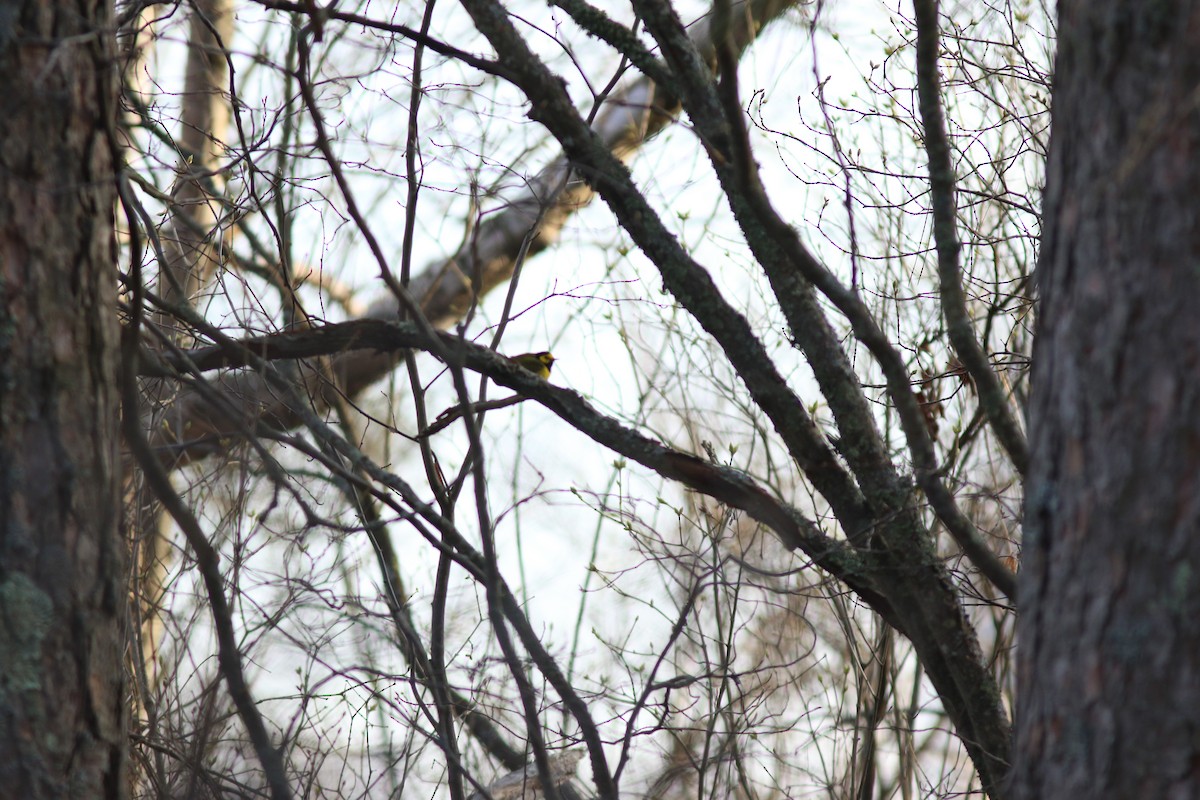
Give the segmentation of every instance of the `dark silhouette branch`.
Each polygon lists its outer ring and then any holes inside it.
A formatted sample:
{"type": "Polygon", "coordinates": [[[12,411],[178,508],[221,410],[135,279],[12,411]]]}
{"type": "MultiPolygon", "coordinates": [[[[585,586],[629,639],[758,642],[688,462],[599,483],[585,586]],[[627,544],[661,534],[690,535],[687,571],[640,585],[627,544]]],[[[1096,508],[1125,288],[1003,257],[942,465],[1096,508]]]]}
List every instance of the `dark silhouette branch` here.
{"type": "Polygon", "coordinates": [[[958,237],[955,192],[955,178],[941,97],[941,88],[937,65],[940,37],[937,0],[914,0],[916,34],[916,66],[920,116],[924,127],[924,144],[928,155],[933,226],[940,283],[939,295],[950,341],[960,361],[975,382],[980,404],[997,436],[1019,473],[1025,475],[1029,458],[1026,438],[1013,412],[1006,392],[978,340],[967,308],[960,263],[961,244],[958,237]]]}

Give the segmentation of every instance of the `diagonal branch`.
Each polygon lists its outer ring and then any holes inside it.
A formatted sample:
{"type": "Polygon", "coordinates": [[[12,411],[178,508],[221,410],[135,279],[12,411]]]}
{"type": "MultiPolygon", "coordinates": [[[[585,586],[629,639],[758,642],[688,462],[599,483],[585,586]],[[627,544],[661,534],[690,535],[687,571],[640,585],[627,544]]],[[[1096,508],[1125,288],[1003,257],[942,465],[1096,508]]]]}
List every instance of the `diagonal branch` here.
{"type": "MultiPolygon", "coordinates": [[[[538,402],[596,442],[670,479],[743,511],[770,528],[789,549],[802,551],[819,567],[848,585],[891,623],[904,631],[889,602],[879,593],[871,574],[872,562],[845,542],[832,539],[796,510],[776,499],[742,472],[677,451],[647,437],[598,412],[579,393],[547,383],[490,350],[443,333],[441,345],[467,368],[487,374],[494,382],[538,402]]],[[[270,354],[279,348],[288,353],[328,354],[334,345],[351,341],[359,346],[389,352],[430,347],[425,335],[415,324],[363,320],[249,341],[256,352],[270,354]]],[[[213,369],[221,362],[262,364],[259,355],[233,342],[163,358],[153,369],[166,374],[170,365],[213,369]]]]}
{"type": "MultiPolygon", "coordinates": [[[[571,166],[564,153],[529,181],[524,193],[505,201],[505,210],[492,216],[480,226],[469,246],[448,260],[431,263],[408,285],[409,293],[419,300],[424,314],[434,328],[447,329],[459,322],[481,296],[510,280],[524,245],[530,257],[555,244],[568,218],[591,201],[594,191],[580,179],[566,180],[571,166]]],[[[272,390],[262,376],[243,372],[221,376],[219,387],[240,410],[240,420],[229,420],[195,392],[185,390],[160,413],[164,422],[151,429],[152,445],[174,450],[178,465],[211,455],[223,436],[264,417],[279,427],[292,428],[300,423],[301,412],[272,390]]],[[[675,101],[649,78],[642,77],[612,96],[591,126],[596,136],[618,160],[630,160],[645,142],[674,119],[675,101]]],[[[341,353],[332,360],[330,371],[338,380],[340,391],[352,397],[389,374],[399,362],[401,354],[356,350],[341,353]]],[[[742,52],[763,27],[782,17],[797,0],[753,0],[736,6],[743,11],[733,33],[736,52],[742,52]]],[[[364,17],[324,9],[331,19],[416,38],[419,32],[364,17]]],[[[396,320],[400,309],[393,293],[386,293],[371,303],[364,317],[377,320],[396,320]]],[[[308,373],[303,390],[316,404],[327,406],[334,395],[319,376],[308,373]]],[[[713,31],[708,23],[694,25],[692,35],[702,51],[713,52],[713,31]]],[[[315,7],[281,0],[259,0],[265,6],[302,13],[315,7]]],[[[419,40],[435,52],[442,44],[425,36],[419,40]]]]}
{"type": "MultiPolygon", "coordinates": [[[[853,540],[858,532],[877,532],[878,557],[891,568],[877,573],[879,589],[896,616],[887,619],[907,634],[923,660],[961,739],[990,793],[1002,794],[1010,737],[1008,719],[1000,700],[998,686],[983,660],[975,630],[967,618],[947,572],[934,550],[933,538],[911,505],[893,516],[887,509],[872,509],[853,486],[854,495],[843,494],[841,483],[846,472],[838,462],[821,459],[821,446],[811,440],[810,420],[787,386],[774,384],[771,363],[742,316],[724,302],[709,275],[680,248],[634,185],[627,170],[598,145],[580,123],[561,84],[532,54],[497,0],[461,0],[478,28],[513,68],[514,79],[532,105],[529,114],[564,144],[630,235],[657,266],[667,288],[721,346],[757,404],[765,412],[814,487],[824,496],[853,540]],[[791,407],[784,407],[784,396],[792,397],[791,407]]],[[[700,67],[702,59],[677,36],[682,27],[666,5],[642,0],[636,6],[659,40],[686,91],[704,97],[719,116],[720,108],[700,67]]],[[[726,126],[704,139],[714,162],[727,162],[732,129],[726,126]]],[[[668,462],[660,474],[686,483],[688,475],[678,463],[668,462]]],[[[696,125],[702,114],[688,114],[696,125]]]]}
{"type": "MultiPolygon", "coordinates": [[[[939,519],[975,566],[1009,598],[1015,598],[1015,576],[1004,566],[957,504],[942,480],[936,452],[902,358],[856,292],[847,288],[803,244],[794,228],[777,212],[767,196],[752,155],[738,92],[736,71],[725,68],[719,86],[715,86],[670,5],[654,0],[641,0],[636,4],[674,69],[681,76],[682,102],[698,132],[710,144],[710,159],[747,241],[765,271],[797,344],[802,349],[832,410],[843,438],[842,450],[869,500],[896,513],[907,506],[909,493],[896,472],[847,355],[814,296],[813,287],[821,291],[849,321],[856,338],[866,346],[881,367],[914,461],[917,481],[939,519]]],[[[718,51],[718,61],[730,66],[729,53],[718,51]]]]}
{"type": "Polygon", "coordinates": [[[949,338],[959,359],[977,387],[980,404],[1000,443],[1008,453],[1019,473],[1025,475],[1028,463],[1028,447],[1024,433],[1013,413],[1005,390],[978,341],[967,309],[962,280],[955,194],[955,177],[941,99],[941,89],[937,63],[939,46],[938,0],[914,0],[917,33],[916,62],[919,108],[924,128],[924,141],[929,160],[929,176],[934,236],[937,254],[941,304],[949,338]]]}

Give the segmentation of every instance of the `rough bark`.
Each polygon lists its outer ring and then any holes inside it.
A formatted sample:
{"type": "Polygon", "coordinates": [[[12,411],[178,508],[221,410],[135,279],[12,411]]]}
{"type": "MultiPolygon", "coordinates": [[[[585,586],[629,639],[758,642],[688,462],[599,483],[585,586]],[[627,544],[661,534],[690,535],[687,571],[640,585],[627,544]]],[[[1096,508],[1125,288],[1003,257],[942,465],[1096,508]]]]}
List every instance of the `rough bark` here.
{"type": "Polygon", "coordinates": [[[125,700],[122,689],[123,551],[118,534],[116,350],[117,340],[113,222],[114,185],[111,136],[115,105],[112,11],[107,2],[50,3],[27,0],[0,8],[0,224],[0,794],[10,798],[124,797],[125,700]]]}
{"type": "Polygon", "coordinates": [[[1015,796],[1026,798],[1168,798],[1200,795],[1200,398],[1200,198],[1200,4],[1192,0],[1138,4],[1113,0],[1062,0],[1045,209],[1045,233],[1039,268],[1042,297],[1031,401],[1031,461],[1022,577],[1015,796]]]}

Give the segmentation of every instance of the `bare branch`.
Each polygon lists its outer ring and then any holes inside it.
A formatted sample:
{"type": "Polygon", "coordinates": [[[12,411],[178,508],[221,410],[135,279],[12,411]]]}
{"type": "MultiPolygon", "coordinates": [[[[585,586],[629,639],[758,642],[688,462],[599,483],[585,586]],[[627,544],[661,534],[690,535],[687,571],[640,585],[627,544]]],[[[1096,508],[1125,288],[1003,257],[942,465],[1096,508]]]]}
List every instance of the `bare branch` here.
{"type": "Polygon", "coordinates": [[[942,307],[950,340],[961,362],[976,383],[981,405],[1000,442],[1008,453],[1019,473],[1025,474],[1029,456],[1025,436],[1012,411],[1007,394],[978,341],[967,309],[959,260],[961,247],[957,231],[954,173],[942,106],[940,81],[937,64],[940,38],[937,0],[914,0],[917,36],[916,63],[920,112],[924,127],[924,144],[929,157],[929,177],[942,307]]]}
{"type": "MultiPolygon", "coordinates": [[[[471,243],[450,260],[431,264],[406,287],[434,328],[446,329],[459,321],[478,299],[509,279],[524,246],[530,258],[555,243],[566,221],[593,198],[592,189],[582,180],[563,181],[571,166],[564,154],[529,182],[526,193],[506,201],[504,211],[490,217],[480,226],[471,243]]],[[[599,141],[621,160],[630,159],[646,141],[672,120],[674,104],[649,78],[641,78],[612,96],[591,127],[599,141]]],[[[162,415],[168,427],[155,427],[156,445],[174,447],[179,464],[212,454],[213,439],[193,448],[187,444],[213,434],[219,444],[220,432],[237,428],[213,414],[203,399],[185,390],[162,415]]],[[[243,411],[243,422],[266,417],[282,427],[294,427],[300,420],[259,377],[249,374],[223,376],[221,385],[243,411]]],[[[399,353],[380,354],[362,350],[345,352],[331,362],[330,371],[339,381],[340,390],[352,398],[393,370],[400,358],[399,353]]],[[[793,7],[791,0],[758,0],[745,6],[735,31],[737,47],[744,49],[762,29],[793,7]]],[[[331,18],[406,35],[440,53],[440,43],[402,26],[330,10],[331,18]]],[[[400,306],[390,291],[372,302],[365,313],[369,319],[396,320],[400,306]]],[[[713,49],[711,27],[701,23],[692,30],[702,49],[713,49]]],[[[268,7],[306,13],[312,6],[276,0],[269,0],[268,7]]],[[[321,404],[328,388],[314,378],[306,391],[321,404]]],[[[460,53],[445,53],[469,63],[460,53]]]]}

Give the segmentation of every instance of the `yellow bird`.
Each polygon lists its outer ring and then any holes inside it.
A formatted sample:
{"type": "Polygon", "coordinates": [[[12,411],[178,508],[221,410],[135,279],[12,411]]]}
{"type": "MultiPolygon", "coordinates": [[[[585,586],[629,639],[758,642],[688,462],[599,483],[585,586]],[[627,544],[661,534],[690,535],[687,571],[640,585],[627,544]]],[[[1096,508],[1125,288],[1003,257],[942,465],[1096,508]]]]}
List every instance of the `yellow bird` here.
{"type": "Polygon", "coordinates": [[[535,374],[544,380],[549,380],[552,366],[556,359],[550,352],[546,351],[527,353],[505,357],[511,362],[535,374]]]}

